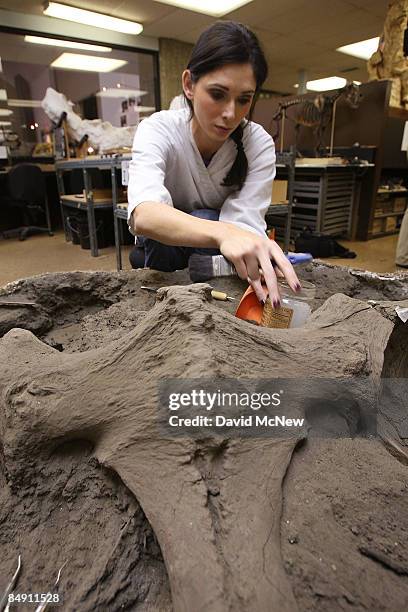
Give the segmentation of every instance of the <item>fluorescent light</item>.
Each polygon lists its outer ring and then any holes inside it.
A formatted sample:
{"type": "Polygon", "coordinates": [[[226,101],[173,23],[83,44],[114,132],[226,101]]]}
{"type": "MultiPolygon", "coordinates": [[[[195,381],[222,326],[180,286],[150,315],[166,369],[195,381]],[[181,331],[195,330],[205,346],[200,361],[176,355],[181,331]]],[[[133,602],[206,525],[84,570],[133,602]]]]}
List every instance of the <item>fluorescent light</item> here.
{"type": "Polygon", "coordinates": [[[133,107],[133,111],[141,114],[142,113],[151,113],[156,111],[156,108],[154,107],[142,106],[136,106],[138,107],[133,107]]]}
{"type": "Polygon", "coordinates": [[[13,124],[9,121],[0,121],[0,126],[9,126],[13,124]]]}
{"type": "Polygon", "coordinates": [[[12,107],[21,107],[34,108],[41,107],[41,100],[16,99],[8,99],[7,104],[12,107]]]}
{"type": "Polygon", "coordinates": [[[169,5],[209,15],[216,17],[220,17],[235,10],[240,7],[247,4],[253,0],[155,0],[169,5]]]}
{"type": "Polygon", "coordinates": [[[352,82],[356,85],[360,86],[362,83],[362,82],[355,80],[352,82]]]}
{"type": "Polygon", "coordinates": [[[336,50],[342,53],[365,60],[368,60],[375,51],[377,51],[379,42],[379,37],[369,39],[337,48],[336,50]]]}
{"type": "Polygon", "coordinates": [[[143,30],[143,26],[139,23],[113,17],[100,13],[81,9],[71,6],[54,2],[48,2],[43,12],[45,15],[96,27],[121,32],[127,34],[139,35],[143,30]]]}
{"type": "Polygon", "coordinates": [[[0,109],[0,116],[9,116],[14,113],[13,112],[13,111],[8,109],[0,109]]]}
{"type": "Polygon", "coordinates": [[[64,53],[51,63],[51,67],[62,69],[83,71],[100,72],[110,72],[119,68],[128,63],[127,61],[116,59],[69,53],[64,53]]]}
{"type": "Polygon", "coordinates": [[[89,44],[76,42],[72,41],[55,39],[43,37],[27,35],[24,37],[24,41],[26,42],[43,45],[71,48],[99,52],[111,52],[113,48],[89,44]]]}
{"type": "Polygon", "coordinates": [[[125,88],[104,88],[95,95],[99,97],[122,98],[129,98],[133,97],[137,98],[147,94],[147,91],[127,89],[125,88]]]}
{"type": "Polygon", "coordinates": [[[6,89],[0,89],[0,101],[7,101],[7,93],[6,89]]]}
{"type": "Polygon", "coordinates": [[[307,89],[313,91],[327,91],[344,87],[347,83],[347,80],[343,78],[334,76],[316,80],[308,81],[306,85],[307,89]]]}

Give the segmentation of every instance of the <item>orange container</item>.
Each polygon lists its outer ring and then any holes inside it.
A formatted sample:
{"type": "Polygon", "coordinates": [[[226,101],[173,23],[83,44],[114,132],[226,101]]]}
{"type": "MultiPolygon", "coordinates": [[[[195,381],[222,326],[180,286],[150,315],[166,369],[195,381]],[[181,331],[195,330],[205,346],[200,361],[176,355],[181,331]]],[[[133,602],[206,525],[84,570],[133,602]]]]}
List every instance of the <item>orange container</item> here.
{"type": "MultiPolygon", "coordinates": [[[[235,316],[243,320],[253,321],[259,325],[261,321],[263,313],[263,305],[259,301],[252,287],[253,286],[249,286],[243,295],[240,301],[236,311],[235,316]]],[[[266,300],[268,293],[266,286],[263,285],[263,288],[266,300]]]]}

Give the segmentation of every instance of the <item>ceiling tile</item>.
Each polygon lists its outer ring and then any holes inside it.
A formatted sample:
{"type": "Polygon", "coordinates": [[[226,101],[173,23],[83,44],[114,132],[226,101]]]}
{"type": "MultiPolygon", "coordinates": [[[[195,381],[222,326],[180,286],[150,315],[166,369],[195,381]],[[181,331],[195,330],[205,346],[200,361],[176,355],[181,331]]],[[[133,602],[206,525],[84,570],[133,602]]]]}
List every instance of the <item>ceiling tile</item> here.
{"type": "Polygon", "coordinates": [[[366,10],[368,12],[373,15],[380,17],[384,20],[385,18],[389,2],[389,0],[342,0],[351,6],[366,10]]]}
{"type": "Polygon", "coordinates": [[[350,6],[339,0],[300,0],[295,8],[291,8],[278,16],[273,16],[273,11],[270,12],[272,18],[268,18],[268,13],[266,13],[266,18],[263,24],[264,27],[278,33],[287,34],[299,31],[304,31],[310,29],[320,29],[320,33],[327,24],[335,23],[339,23],[343,16],[354,11],[350,6]]]}
{"type": "MultiPolygon", "coordinates": [[[[125,19],[140,21],[145,26],[149,25],[157,20],[161,19],[170,14],[179,11],[176,7],[171,6],[150,0],[122,0],[118,4],[119,6],[113,11],[111,8],[111,14],[125,19]]],[[[90,0],[90,4],[93,4],[93,0],[90,0]]]]}
{"type": "MultiPolygon", "coordinates": [[[[188,11],[177,10],[159,20],[155,21],[151,24],[146,26],[143,33],[148,36],[172,38],[178,38],[185,33],[184,41],[190,42],[192,33],[200,32],[205,28],[214,22],[214,19],[208,16],[188,11]]],[[[198,36],[195,33],[192,42],[196,42],[198,36]]]]}
{"type": "Polygon", "coordinates": [[[279,15],[299,5],[299,0],[274,0],[268,6],[264,0],[253,0],[253,1],[226,15],[222,18],[225,19],[238,21],[250,25],[260,25],[264,23],[266,15],[275,16],[279,15]]]}
{"type": "MultiPolygon", "coordinates": [[[[296,80],[300,68],[306,69],[312,79],[335,74],[358,80],[367,80],[365,62],[339,53],[334,50],[342,45],[380,35],[389,0],[254,0],[248,4],[225,16],[224,19],[234,19],[247,24],[256,32],[264,48],[270,68],[266,88],[294,93],[292,86],[296,80]],[[350,73],[341,72],[354,67],[358,69],[350,73]]],[[[147,36],[173,38],[194,44],[202,31],[215,20],[211,17],[151,0],[61,0],[89,10],[104,12],[121,18],[139,21],[144,24],[144,32],[147,36]]],[[[42,14],[42,0],[0,0],[0,8],[37,15],[42,14]]]]}

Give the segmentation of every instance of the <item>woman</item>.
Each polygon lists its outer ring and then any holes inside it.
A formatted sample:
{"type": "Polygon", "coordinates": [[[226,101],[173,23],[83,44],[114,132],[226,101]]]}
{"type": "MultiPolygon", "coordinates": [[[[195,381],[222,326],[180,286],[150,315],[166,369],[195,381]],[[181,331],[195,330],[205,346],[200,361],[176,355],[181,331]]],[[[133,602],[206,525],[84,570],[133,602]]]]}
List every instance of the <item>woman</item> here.
{"type": "Polygon", "coordinates": [[[265,296],[261,282],[261,271],[274,307],[281,305],[273,261],[279,275],[283,275],[292,289],[297,292],[301,288],[295,272],[278,245],[266,237],[264,217],[271,200],[272,181],[275,175],[275,156],[273,140],[262,127],[246,119],[251,117],[256,95],[267,77],[267,63],[256,36],[243,25],[235,22],[219,21],[203,32],[194,48],[187,68],[182,75],[183,89],[188,108],[158,112],[143,121],[138,128],[134,139],[133,158],[129,169],[128,210],[130,231],[144,237],[144,261],[138,261],[137,246],[129,257],[133,267],[145,266],[169,272],[186,267],[191,253],[221,254],[234,265],[239,276],[251,284],[259,300],[264,302],[265,296]]]}

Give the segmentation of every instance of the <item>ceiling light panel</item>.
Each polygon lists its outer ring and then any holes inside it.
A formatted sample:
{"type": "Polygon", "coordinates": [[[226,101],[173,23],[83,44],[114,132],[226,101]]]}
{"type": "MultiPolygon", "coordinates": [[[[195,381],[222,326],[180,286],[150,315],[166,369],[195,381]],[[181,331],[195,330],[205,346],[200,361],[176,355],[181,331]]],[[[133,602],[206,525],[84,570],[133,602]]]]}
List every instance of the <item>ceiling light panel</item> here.
{"type": "Polygon", "coordinates": [[[0,112],[0,116],[9,116],[14,113],[12,112],[14,111],[7,109],[2,109],[1,107],[0,112]]]}
{"type": "Polygon", "coordinates": [[[375,51],[377,51],[379,42],[379,37],[377,37],[355,43],[343,46],[336,49],[339,52],[355,57],[365,60],[368,60],[375,51]]]}
{"type": "Polygon", "coordinates": [[[116,59],[70,53],[64,53],[51,63],[51,67],[60,69],[95,72],[111,72],[123,66],[128,63],[127,61],[116,59]]]}
{"type": "Polygon", "coordinates": [[[70,6],[54,2],[47,2],[44,11],[45,15],[96,27],[128,34],[139,35],[143,30],[143,26],[139,23],[118,18],[107,15],[70,6]]]}
{"type": "Polygon", "coordinates": [[[147,91],[130,89],[124,88],[104,88],[96,94],[99,97],[122,98],[138,98],[147,94],[147,91]]]}
{"type": "Polygon", "coordinates": [[[8,99],[7,104],[12,107],[30,108],[34,108],[41,107],[41,100],[16,99],[8,99]]]}
{"type": "Polygon", "coordinates": [[[43,45],[58,47],[62,47],[76,49],[99,52],[111,52],[113,48],[90,44],[71,41],[66,40],[62,40],[36,36],[26,35],[23,41],[36,44],[43,45]]]}
{"type": "Polygon", "coordinates": [[[173,6],[216,17],[220,17],[237,9],[253,1],[251,0],[154,0],[157,2],[164,3],[173,6]]]}
{"type": "Polygon", "coordinates": [[[340,77],[335,76],[331,77],[309,81],[307,83],[307,89],[313,91],[329,91],[334,89],[338,89],[343,87],[347,84],[347,80],[340,77]]]}
{"type": "Polygon", "coordinates": [[[140,106],[138,106],[133,108],[134,112],[141,113],[152,113],[156,111],[156,107],[140,106]]]}

